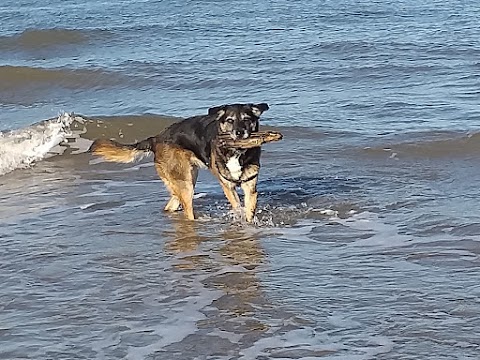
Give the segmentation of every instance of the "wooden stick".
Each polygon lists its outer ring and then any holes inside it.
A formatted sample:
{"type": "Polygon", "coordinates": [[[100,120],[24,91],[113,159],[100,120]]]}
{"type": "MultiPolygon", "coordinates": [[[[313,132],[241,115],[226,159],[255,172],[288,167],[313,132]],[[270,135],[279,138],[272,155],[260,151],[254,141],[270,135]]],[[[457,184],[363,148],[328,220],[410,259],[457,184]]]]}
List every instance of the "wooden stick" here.
{"type": "Polygon", "coordinates": [[[261,132],[252,133],[249,138],[245,139],[240,139],[234,140],[227,134],[220,134],[218,137],[219,145],[224,147],[233,148],[241,148],[246,149],[258,147],[266,143],[282,140],[283,136],[280,132],[266,131],[259,131],[261,132]]]}

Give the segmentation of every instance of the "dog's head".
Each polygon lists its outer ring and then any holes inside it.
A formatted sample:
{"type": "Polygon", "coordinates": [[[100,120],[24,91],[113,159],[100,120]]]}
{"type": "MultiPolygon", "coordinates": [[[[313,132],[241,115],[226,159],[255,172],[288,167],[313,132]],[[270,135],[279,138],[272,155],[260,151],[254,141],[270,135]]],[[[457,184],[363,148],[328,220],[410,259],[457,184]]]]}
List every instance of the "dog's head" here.
{"type": "Polygon", "coordinates": [[[209,115],[213,116],[217,119],[219,132],[221,134],[229,134],[233,140],[248,138],[253,132],[257,132],[259,128],[259,116],[265,111],[269,109],[268,105],[264,102],[259,104],[235,104],[225,105],[209,108],[209,115]]]}

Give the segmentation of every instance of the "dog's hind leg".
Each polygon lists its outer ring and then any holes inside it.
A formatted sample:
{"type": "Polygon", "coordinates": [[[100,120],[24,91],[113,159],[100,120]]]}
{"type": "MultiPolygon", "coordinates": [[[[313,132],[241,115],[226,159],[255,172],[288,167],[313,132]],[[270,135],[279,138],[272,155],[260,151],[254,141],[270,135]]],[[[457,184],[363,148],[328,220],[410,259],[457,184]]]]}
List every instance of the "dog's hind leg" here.
{"type": "Polygon", "coordinates": [[[179,198],[175,195],[171,195],[171,197],[166,205],[164,209],[164,211],[170,212],[174,212],[179,210],[181,204],[179,198]]]}
{"type": "Polygon", "coordinates": [[[179,181],[176,185],[176,190],[185,214],[186,218],[189,220],[194,220],[195,218],[193,208],[193,203],[194,187],[192,182],[188,181],[179,181]]]}
{"type": "Polygon", "coordinates": [[[165,167],[160,163],[156,162],[155,165],[156,170],[158,174],[158,175],[163,182],[171,196],[168,202],[164,208],[164,211],[170,212],[174,212],[179,210],[181,204],[179,199],[177,195],[175,193],[173,187],[172,189],[172,184],[168,176],[167,175],[165,167]]]}
{"type": "Polygon", "coordinates": [[[181,205],[186,216],[188,220],[194,220],[193,205],[193,201],[194,187],[193,183],[190,179],[184,180],[178,180],[170,178],[165,177],[161,175],[161,177],[165,185],[171,194],[171,197],[164,209],[166,211],[170,212],[174,212],[178,210],[181,205]]]}
{"type": "Polygon", "coordinates": [[[250,223],[253,221],[255,215],[257,204],[257,192],[256,188],[257,182],[257,177],[256,177],[248,181],[242,183],[241,186],[244,192],[245,212],[246,217],[246,221],[250,223]]]}
{"type": "Polygon", "coordinates": [[[175,186],[176,188],[176,192],[182,206],[187,219],[191,220],[195,219],[193,207],[194,188],[197,180],[198,174],[198,168],[191,164],[190,171],[186,173],[186,179],[181,181],[176,182],[175,186]]]}
{"type": "Polygon", "coordinates": [[[171,197],[164,209],[167,211],[175,211],[181,205],[187,219],[194,220],[193,201],[194,187],[197,179],[198,171],[196,160],[192,152],[170,144],[160,143],[156,145],[155,160],[155,167],[159,176],[165,184],[171,195],[171,197]]]}
{"type": "Polygon", "coordinates": [[[192,182],[188,180],[179,180],[169,179],[162,176],[162,179],[170,193],[171,193],[171,197],[164,209],[166,211],[170,212],[174,212],[178,210],[181,205],[186,216],[188,220],[194,220],[193,205],[193,201],[194,187],[192,182]]]}

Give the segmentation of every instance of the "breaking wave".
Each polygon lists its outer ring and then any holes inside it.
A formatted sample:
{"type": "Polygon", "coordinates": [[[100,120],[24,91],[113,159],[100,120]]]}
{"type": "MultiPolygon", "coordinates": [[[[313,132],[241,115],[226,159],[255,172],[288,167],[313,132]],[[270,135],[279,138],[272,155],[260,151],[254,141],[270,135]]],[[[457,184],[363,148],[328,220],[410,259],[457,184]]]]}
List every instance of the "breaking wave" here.
{"type": "Polygon", "coordinates": [[[0,132],[0,176],[17,169],[26,168],[45,158],[66,153],[75,154],[87,151],[93,140],[97,138],[115,138],[125,142],[134,142],[162,131],[165,127],[174,122],[177,118],[154,115],[122,116],[89,118],[81,115],[64,113],[56,118],[42,121],[24,128],[0,132]]]}
{"type": "Polygon", "coordinates": [[[54,119],[46,120],[22,129],[0,132],[0,176],[19,168],[27,168],[37,161],[52,155],[51,150],[67,138],[71,133],[70,126],[76,118],[75,115],[65,113],[54,119]]]}

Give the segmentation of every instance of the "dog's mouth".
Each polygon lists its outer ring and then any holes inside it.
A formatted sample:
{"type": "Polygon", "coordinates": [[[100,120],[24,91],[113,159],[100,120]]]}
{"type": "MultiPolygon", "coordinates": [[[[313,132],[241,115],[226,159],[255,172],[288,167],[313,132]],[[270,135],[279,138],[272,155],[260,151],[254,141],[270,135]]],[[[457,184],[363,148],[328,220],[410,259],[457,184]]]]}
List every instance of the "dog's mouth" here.
{"type": "Polygon", "coordinates": [[[249,131],[245,130],[242,131],[236,130],[230,133],[231,138],[234,140],[234,141],[240,139],[245,139],[249,138],[251,134],[249,131]]]}

